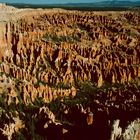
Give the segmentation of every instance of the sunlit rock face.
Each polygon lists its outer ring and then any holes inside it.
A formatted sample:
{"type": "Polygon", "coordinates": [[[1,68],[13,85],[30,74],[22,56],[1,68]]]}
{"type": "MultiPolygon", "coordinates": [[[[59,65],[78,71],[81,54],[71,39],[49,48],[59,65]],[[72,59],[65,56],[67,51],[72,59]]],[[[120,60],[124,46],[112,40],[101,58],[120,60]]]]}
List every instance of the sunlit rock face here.
{"type": "Polygon", "coordinates": [[[58,128],[66,136],[65,140],[74,139],[77,132],[78,138],[99,136],[98,140],[108,140],[109,137],[113,140],[122,139],[127,140],[134,139],[139,140],[140,135],[139,128],[139,120],[135,120],[140,116],[140,57],[140,16],[139,11],[111,12],[98,12],[92,11],[88,12],[80,11],[68,11],[60,9],[17,9],[0,3],[0,107],[0,118],[1,118],[0,139],[2,135],[10,140],[20,132],[25,136],[28,134],[25,139],[39,139],[39,137],[50,139],[54,136],[49,133],[58,128]],[[64,127],[64,121],[70,123],[69,127],[64,127]],[[71,97],[69,98],[60,98],[62,97],[71,97]],[[80,134],[83,130],[83,135],[80,134]],[[118,120],[113,123],[117,118],[118,120]]]}
{"type": "Polygon", "coordinates": [[[26,104],[38,97],[43,97],[46,102],[50,101],[59,95],[64,96],[75,96],[76,92],[75,86],[77,82],[89,80],[93,83],[96,83],[98,87],[102,86],[104,82],[115,83],[122,83],[130,81],[135,78],[140,76],[140,69],[139,65],[140,61],[140,30],[139,26],[140,22],[140,18],[137,12],[133,13],[133,12],[91,12],[67,11],[59,9],[47,10],[17,9],[4,6],[6,5],[1,5],[1,11],[5,11],[0,17],[0,56],[1,62],[0,66],[1,78],[1,85],[5,84],[5,91],[8,87],[9,96],[17,97],[15,92],[17,83],[19,85],[19,89],[23,94],[23,99],[26,104]],[[6,8],[10,8],[9,13],[6,8]]]}
{"type": "Polygon", "coordinates": [[[119,122],[119,120],[115,120],[113,126],[111,137],[111,140],[115,140],[119,139],[126,140],[139,140],[140,138],[140,120],[138,119],[135,120],[129,123],[128,125],[124,130],[123,132],[122,129],[119,125],[120,120],[119,122]]]}

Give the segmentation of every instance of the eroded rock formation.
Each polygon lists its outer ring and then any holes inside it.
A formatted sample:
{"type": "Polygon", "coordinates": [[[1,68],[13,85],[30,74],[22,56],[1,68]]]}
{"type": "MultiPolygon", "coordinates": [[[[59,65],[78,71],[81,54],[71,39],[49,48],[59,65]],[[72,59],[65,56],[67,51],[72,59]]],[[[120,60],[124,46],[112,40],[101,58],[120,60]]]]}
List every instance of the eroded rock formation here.
{"type": "MultiPolygon", "coordinates": [[[[40,97],[46,103],[52,102],[59,97],[64,97],[68,96],[76,102],[78,97],[74,98],[80,91],[86,93],[83,88],[79,88],[79,85],[88,82],[91,84],[87,92],[93,101],[89,106],[91,107],[91,111],[95,113],[95,119],[88,121],[90,125],[94,121],[101,122],[104,131],[107,123],[108,126],[108,120],[112,121],[115,119],[125,120],[134,120],[139,116],[140,96],[139,84],[140,70],[140,16],[138,11],[112,12],[91,12],[69,11],[58,9],[45,10],[39,9],[18,9],[2,4],[0,6],[0,88],[1,98],[5,97],[4,100],[4,105],[1,103],[6,109],[14,108],[19,116],[30,120],[30,112],[33,121],[38,120],[38,122],[43,121],[36,118],[36,116],[33,112],[37,109],[31,108],[32,111],[28,110],[28,106],[35,105],[40,97]],[[95,91],[89,89],[96,87],[96,97],[91,92],[95,91]],[[110,88],[102,88],[105,83],[109,84],[110,88]],[[135,86],[135,83],[131,84],[135,78],[138,87],[135,86]],[[125,87],[117,87],[117,83],[119,86],[123,85],[125,87]],[[124,113],[128,116],[124,119],[124,113]],[[20,111],[20,106],[24,107],[20,111]],[[26,118],[25,112],[28,114],[26,118]],[[105,119],[101,119],[103,115],[105,119]]],[[[86,128],[87,134],[92,130],[88,125],[83,129],[81,126],[83,121],[90,120],[85,117],[85,106],[77,103],[78,108],[69,106],[62,100],[57,102],[60,106],[56,114],[63,115],[63,118],[68,117],[81,127],[83,131],[86,128]],[[79,113],[76,118],[75,113],[79,113]]],[[[55,116],[48,113],[47,114],[54,118],[50,121],[54,123],[44,125],[46,122],[46,115],[41,115],[41,119],[45,119],[44,124],[41,124],[42,129],[50,125],[51,128],[55,128],[55,116]]],[[[11,134],[13,134],[15,129],[20,129],[25,126],[15,128],[16,122],[14,119],[14,123],[9,122],[9,127],[13,127],[11,134]]],[[[8,130],[8,124],[5,124],[1,130],[8,130]]],[[[9,117],[10,115],[3,112],[1,114],[9,117]]],[[[26,127],[30,127],[27,123],[25,120],[26,127]]],[[[70,130],[70,134],[76,133],[70,130]]],[[[88,95],[81,95],[87,98],[88,95]]],[[[63,130],[62,126],[59,130],[63,130]]],[[[98,127],[97,131],[102,127],[98,127]]],[[[44,107],[44,112],[47,111],[44,107]]],[[[12,137],[9,132],[9,137],[12,137]]],[[[45,132],[50,131],[46,129],[45,132]]]]}
{"type": "Polygon", "coordinates": [[[88,80],[98,85],[96,86],[102,86],[104,82],[115,83],[122,83],[127,82],[135,78],[140,76],[140,69],[139,65],[140,61],[140,50],[139,46],[140,42],[140,34],[139,29],[140,19],[138,14],[130,12],[116,13],[89,12],[67,11],[58,9],[56,10],[30,10],[13,10],[10,16],[16,16],[11,20],[9,22],[9,18],[5,20],[1,19],[0,24],[0,46],[1,50],[0,54],[1,60],[0,68],[1,76],[1,86],[2,88],[4,83],[8,89],[9,95],[7,95],[16,97],[16,84],[20,85],[20,92],[23,94],[22,97],[25,103],[32,102],[38,97],[43,97],[46,102],[55,99],[58,95],[74,96],[77,90],[73,87],[79,82],[88,80]],[[131,19],[131,23],[127,20],[131,19]]]}

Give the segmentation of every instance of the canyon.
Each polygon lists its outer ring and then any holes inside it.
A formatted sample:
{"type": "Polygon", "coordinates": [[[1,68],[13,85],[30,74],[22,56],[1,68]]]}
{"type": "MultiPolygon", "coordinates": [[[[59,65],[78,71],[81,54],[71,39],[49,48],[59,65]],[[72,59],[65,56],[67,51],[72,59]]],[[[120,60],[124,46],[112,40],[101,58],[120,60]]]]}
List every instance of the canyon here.
{"type": "MultiPolygon", "coordinates": [[[[109,11],[104,12],[102,11],[72,11],[60,9],[33,9],[29,8],[23,9],[18,9],[4,4],[0,4],[0,89],[1,97],[4,97],[5,105],[10,106],[13,102],[17,106],[22,103],[24,106],[33,105],[41,98],[45,104],[48,104],[55,101],[59,98],[61,98],[62,108],[63,104],[67,110],[64,111],[69,111],[69,107],[66,107],[63,102],[67,97],[74,101],[80,91],[85,93],[83,98],[91,95],[94,96],[90,104],[87,103],[95,114],[99,112],[105,112],[112,120],[117,119],[114,115],[125,120],[125,117],[131,120],[138,118],[140,115],[140,36],[140,10],[132,11],[134,10],[117,12],[109,11]],[[117,110],[118,114],[113,115],[117,110]],[[95,86],[97,90],[93,90],[95,86]],[[128,114],[124,117],[124,113],[128,114]],[[87,88],[80,85],[85,85],[87,88]],[[94,95],[98,93],[96,97],[94,95]]],[[[88,107],[83,105],[84,109],[88,107]]],[[[100,118],[102,120],[101,115],[100,118]]]]}

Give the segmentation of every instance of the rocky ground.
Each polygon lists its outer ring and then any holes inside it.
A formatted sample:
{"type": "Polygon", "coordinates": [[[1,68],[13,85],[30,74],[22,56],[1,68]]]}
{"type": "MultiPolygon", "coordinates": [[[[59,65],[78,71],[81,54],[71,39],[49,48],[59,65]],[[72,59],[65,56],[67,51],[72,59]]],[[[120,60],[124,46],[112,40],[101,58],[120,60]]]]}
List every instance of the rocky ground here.
{"type": "MultiPolygon", "coordinates": [[[[140,10],[119,12],[113,11],[106,12],[68,11],[60,9],[20,9],[0,4],[0,86],[1,122],[1,139],[8,137],[8,140],[15,139],[33,139],[37,140],[42,139],[82,139],[87,140],[91,137],[101,140],[110,139],[117,139],[115,135],[119,135],[119,139],[126,139],[125,135],[128,131],[126,126],[132,121],[140,123],[136,119],[140,117],[140,28],[140,10]],[[112,127],[113,121],[119,118],[122,131],[120,134],[116,134],[112,127]],[[87,118],[89,107],[94,116],[93,122],[89,123],[87,118]]],[[[140,128],[140,125],[137,125],[137,129],[134,134],[133,139],[135,136],[139,140],[138,136],[140,128]]]]}

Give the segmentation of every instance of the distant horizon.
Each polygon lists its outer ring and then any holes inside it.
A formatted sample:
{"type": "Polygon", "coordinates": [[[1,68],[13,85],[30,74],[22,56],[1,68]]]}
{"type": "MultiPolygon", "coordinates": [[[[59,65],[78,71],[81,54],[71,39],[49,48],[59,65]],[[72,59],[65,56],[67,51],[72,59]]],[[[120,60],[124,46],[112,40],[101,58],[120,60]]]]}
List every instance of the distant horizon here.
{"type": "Polygon", "coordinates": [[[113,1],[111,2],[120,1],[126,1],[135,2],[139,2],[140,0],[85,0],[87,1],[83,0],[50,0],[52,1],[48,0],[49,1],[43,0],[38,0],[40,1],[36,0],[37,1],[33,0],[21,0],[23,1],[15,0],[0,0],[0,3],[5,3],[9,4],[7,3],[11,4],[9,3],[13,4],[11,3],[15,4],[13,3],[26,4],[63,4],[76,3],[74,4],[79,3],[93,3],[107,1],[111,1],[109,2],[113,1]]]}

